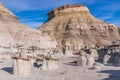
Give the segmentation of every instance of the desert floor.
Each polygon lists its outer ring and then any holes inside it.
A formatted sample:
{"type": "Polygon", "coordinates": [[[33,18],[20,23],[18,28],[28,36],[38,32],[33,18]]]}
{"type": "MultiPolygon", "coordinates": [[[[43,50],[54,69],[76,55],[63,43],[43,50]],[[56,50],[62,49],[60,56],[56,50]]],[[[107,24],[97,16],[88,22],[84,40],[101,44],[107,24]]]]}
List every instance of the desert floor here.
{"type": "Polygon", "coordinates": [[[12,61],[10,57],[2,56],[2,58],[0,58],[0,80],[120,80],[120,67],[118,67],[107,65],[106,66],[102,65],[100,70],[94,70],[90,69],[77,66],[76,67],[74,63],[73,63],[76,59],[77,61],[77,56],[69,57],[62,56],[60,59],[59,64],[59,68],[55,70],[47,71],[41,71],[37,68],[33,68],[32,70],[32,74],[28,76],[17,76],[12,74],[12,61]]]}

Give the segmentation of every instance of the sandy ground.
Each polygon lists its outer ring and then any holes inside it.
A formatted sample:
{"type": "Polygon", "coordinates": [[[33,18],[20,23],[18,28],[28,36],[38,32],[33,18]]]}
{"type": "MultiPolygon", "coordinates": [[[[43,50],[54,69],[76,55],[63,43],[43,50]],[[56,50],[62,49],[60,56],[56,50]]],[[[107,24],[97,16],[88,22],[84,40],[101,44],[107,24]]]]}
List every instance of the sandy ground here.
{"type": "Polygon", "coordinates": [[[77,66],[75,66],[73,62],[78,59],[75,57],[77,56],[72,57],[68,57],[62,56],[64,57],[60,58],[59,65],[60,67],[58,69],[50,71],[41,71],[36,68],[35,67],[32,71],[32,74],[28,76],[16,76],[12,74],[12,60],[8,56],[6,60],[3,56],[3,58],[0,58],[0,80],[120,80],[120,67],[110,66],[106,65],[108,66],[103,66],[102,65],[101,70],[92,70],[90,69],[77,66]]]}

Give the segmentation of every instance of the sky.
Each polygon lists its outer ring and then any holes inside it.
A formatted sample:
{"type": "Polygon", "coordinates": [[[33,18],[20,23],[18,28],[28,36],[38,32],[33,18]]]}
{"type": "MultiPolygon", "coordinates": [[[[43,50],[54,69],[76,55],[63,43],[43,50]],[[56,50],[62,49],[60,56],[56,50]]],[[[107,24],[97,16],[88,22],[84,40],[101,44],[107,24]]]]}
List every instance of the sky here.
{"type": "Polygon", "coordinates": [[[20,21],[26,25],[30,26],[32,28],[37,28],[44,23],[47,19],[47,13],[53,9],[63,5],[70,4],[82,4],[86,5],[89,9],[91,14],[97,18],[101,19],[106,22],[108,22],[114,24],[118,26],[120,26],[120,0],[0,0],[1,3],[10,10],[17,16],[20,21]]]}

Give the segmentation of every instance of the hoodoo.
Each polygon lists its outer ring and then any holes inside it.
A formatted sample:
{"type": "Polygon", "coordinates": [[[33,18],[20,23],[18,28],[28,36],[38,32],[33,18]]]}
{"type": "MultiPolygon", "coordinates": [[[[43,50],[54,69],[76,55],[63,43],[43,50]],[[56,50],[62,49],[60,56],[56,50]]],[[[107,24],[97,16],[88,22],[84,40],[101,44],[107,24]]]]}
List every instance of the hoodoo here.
{"type": "Polygon", "coordinates": [[[56,39],[59,45],[62,49],[61,49],[64,54],[66,54],[65,51],[66,53],[65,49],[68,49],[65,47],[69,45],[69,47],[72,53],[77,53],[82,47],[86,46],[91,47],[95,47],[96,45],[100,46],[108,44],[112,44],[110,43],[115,40],[119,40],[120,39],[119,28],[117,26],[110,24],[98,19],[93,16],[92,15],[89,10],[86,6],[79,4],[81,5],[66,5],[55,9],[48,13],[48,19],[44,24],[39,27],[39,31],[40,30],[44,33],[48,33],[52,38],[56,39]]]}

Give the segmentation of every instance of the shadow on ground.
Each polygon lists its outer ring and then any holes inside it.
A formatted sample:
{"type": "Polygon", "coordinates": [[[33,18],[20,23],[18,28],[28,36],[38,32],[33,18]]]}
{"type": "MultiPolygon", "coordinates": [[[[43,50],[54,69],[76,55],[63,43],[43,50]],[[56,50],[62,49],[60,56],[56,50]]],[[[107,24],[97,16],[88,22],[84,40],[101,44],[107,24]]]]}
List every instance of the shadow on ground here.
{"type": "Polygon", "coordinates": [[[76,66],[76,61],[72,61],[74,62],[63,63],[63,64],[72,66],[76,66]]]}
{"type": "Polygon", "coordinates": [[[109,77],[102,80],[120,80],[120,70],[106,70],[104,71],[100,71],[100,73],[105,73],[109,74],[109,77]]]}
{"type": "Polygon", "coordinates": [[[32,65],[36,68],[38,68],[42,66],[42,64],[37,64],[36,62],[32,65]]]}
{"type": "Polygon", "coordinates": [[[11,67],[7,67],[0,69],[3,70],[11,74],[12,74],[13,68],[11,67]]]}

